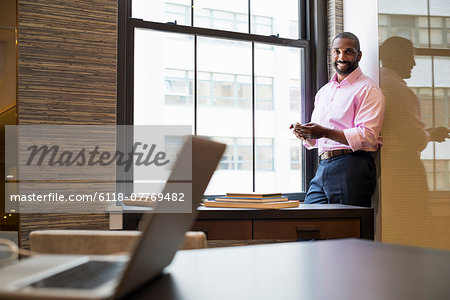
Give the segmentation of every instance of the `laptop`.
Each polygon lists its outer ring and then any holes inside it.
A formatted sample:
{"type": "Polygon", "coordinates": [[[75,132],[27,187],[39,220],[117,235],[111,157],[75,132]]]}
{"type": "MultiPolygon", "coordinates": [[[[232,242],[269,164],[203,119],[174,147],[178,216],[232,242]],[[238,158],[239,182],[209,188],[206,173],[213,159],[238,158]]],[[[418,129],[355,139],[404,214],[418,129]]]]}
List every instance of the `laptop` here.
{"type": "Polygon", "coordinates": [[[175,254],[182,244],[186,231],[190,229],[196,217],[198,207],[209,182],[225,150],[226,145],[195,137],[188,137],[183,146],[162,193],[176,192],[173,184],[179,182],[180,174],[185,174],[186,165],[192,160],[192,213],[157,213],[149,214],[141,236],[130,255],[103,255],[91,256],[69,255],[40,255],[22,260],[18,263],[0,269],[0,299],[6,299],[111,299],[122,298],[150,281],[160,274],[164,268],[170,264],[175,254]]]}

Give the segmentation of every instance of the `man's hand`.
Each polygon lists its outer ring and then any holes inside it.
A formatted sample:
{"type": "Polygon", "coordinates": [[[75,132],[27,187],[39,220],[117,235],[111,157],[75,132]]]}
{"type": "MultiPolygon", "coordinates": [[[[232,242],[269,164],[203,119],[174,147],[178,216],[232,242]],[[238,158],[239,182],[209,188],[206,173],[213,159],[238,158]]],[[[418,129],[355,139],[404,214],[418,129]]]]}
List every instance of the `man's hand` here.
{"type": "Polygon", "coordinates": [[[294,131],[293,132],[297,137],[303,141],[322,138],[327,138],[333,140],[342,144],[348,145],[348,142],[345,136],[343,131],[341,130],[332,129],[324,127],[315,123],[308,123],[303,125],[296,123],[294,127],[294,131]]]}
{"type": "Polygon", "coordinates": [[[295,136],[299,139],[303,141],[306,141],[306,138],[302,136],[300,132],[301,124],[300,124],[297,122],[296,124],[292,124],[290,128],[290,129],[294,129],[293,132],[295,136]]]}
{"type": "Polygon", "coordinates": [[[329,129],[317,124],[313,123],[306,123],[308,124],[300,125],[299,123],[299,131],[300,135],[306,139],[317,139],[321,138],[326,137],[327,134],[329,129]]]}
{"type": "Polygon", "coordinates": [[[425,129],[430,135],[430,141],[437,142],[444,142],[446,138],[450,138],[449,132],[450,132],[448,128],[444,127],[437,127],[435,128],[431,128],[425,129]]]}

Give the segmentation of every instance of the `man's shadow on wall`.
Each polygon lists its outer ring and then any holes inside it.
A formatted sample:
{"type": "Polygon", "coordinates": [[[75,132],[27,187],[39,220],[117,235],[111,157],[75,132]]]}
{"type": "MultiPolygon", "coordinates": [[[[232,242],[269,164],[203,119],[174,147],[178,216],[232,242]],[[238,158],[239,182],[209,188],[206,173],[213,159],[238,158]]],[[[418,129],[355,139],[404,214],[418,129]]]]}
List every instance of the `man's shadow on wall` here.
{"type": "Polygon", "coordinates": [[[441,245],[438,229],[441,225],[436,223],[431,212],[426,171],[421,159],[421,153],[429,142],[442,142],[449,137],[449,129],[444,127],[426,128],[425,123],[421,121],[419,97],[409,88],[404,80],[411,77],[411,72],[415,65],[413,43],[407,39],[395,36],[388,39],[381,45],[380,54],[382,65],[380,72],[380,85],[386,100],[385,118],[382,130],[384,144],[381,150],[381,166],[383,226],[386,230],[382,229],[383,241],[387,241],[424,246],[441,245]]]}

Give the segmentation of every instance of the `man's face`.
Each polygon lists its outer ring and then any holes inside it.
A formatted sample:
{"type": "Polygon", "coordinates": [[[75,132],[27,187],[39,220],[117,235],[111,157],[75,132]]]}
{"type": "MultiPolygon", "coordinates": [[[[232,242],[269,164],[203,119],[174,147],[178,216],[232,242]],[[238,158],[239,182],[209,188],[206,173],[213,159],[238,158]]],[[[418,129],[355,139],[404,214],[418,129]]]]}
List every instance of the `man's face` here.
{"type": "Polygon", "coordinates": [[[352,39],[342,38],[338,38],[334,40],[332,47],[332,57],[333,65],[336,71],[340,75],[347,75],[356,69],[361,58],[361,53],[356,48],[355,43],[352,39]]]}
{"type": "Polygon", "coordinates": [[[411,77],[411,72],[414,67],[416,64],[414,57],[414,48],[412,47],[407,49],[402,49],[402,53],[401,58],[400,56],[395,64],[394,62],[395,68],[395,70],[402,78],[407,79],[411,77]]]}

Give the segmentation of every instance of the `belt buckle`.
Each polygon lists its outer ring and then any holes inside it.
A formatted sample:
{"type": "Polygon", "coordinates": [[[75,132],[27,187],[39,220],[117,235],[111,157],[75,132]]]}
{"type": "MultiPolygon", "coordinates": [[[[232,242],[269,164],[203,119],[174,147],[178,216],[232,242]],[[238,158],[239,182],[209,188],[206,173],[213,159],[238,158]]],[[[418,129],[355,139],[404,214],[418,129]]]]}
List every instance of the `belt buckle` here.
{"type": "Polygon", "coordinates": [[[320,156],[321,160],[325,160],[331,158],[328,151],[324,151],[320,156]]]}

